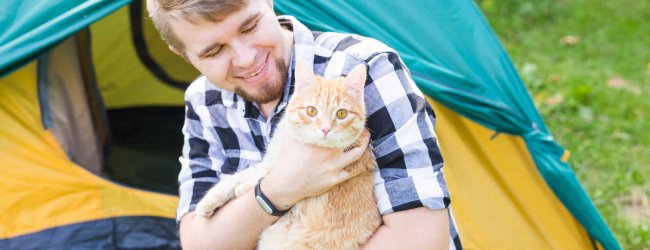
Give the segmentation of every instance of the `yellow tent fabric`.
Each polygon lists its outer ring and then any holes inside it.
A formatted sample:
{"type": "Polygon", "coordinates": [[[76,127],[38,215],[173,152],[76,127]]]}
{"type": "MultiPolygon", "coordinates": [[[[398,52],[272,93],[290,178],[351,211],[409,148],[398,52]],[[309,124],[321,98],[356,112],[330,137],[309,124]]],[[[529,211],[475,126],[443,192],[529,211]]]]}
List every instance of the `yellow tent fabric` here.
{"type": "Polygon", "coordinates": [[[501,134],[491,139],[495,132],[459,115],[430,99],[437,116],[436,131],[445,163],[444,170],[449,190],[452,196],[452,207],[464,248],[469,249],[594,249],[590,239],[582,227],[554,195],[538,172],[522,139],[516,136],[501,134]]]}
{"type": "MultiPolygon", "coordinates": [[[[98,84],[101,90],[104,102],[108,109],[144,106],[179,106],[184,104],[184,89],[175,88],[162,82],[143,64],[133,43],[133,37],[128,5],[107,16],[91,26],[92,51],[98,84]]],[[[188,83],[200,74],[182,59],[169,51],[150,21],[142,21],[142,38],[146,44],[146,49],[153,58],[171,78],[188,83]]],[[[145,11],[139,9],[135,11],[145,11]]]]}
{"type": "Polygon", "coordinates": [[[17,71],[0,79],[0,135],[0,183],[4,186],[0,190],[0,212],[0,240],[57,226],[118,216],[152,216],[173,218],[177,201],[176,197],[138,190],[121,186],[98,177],[70,161],[50,131],[43,129],[37,88],[36,63],[34,62],[17,71]]]}

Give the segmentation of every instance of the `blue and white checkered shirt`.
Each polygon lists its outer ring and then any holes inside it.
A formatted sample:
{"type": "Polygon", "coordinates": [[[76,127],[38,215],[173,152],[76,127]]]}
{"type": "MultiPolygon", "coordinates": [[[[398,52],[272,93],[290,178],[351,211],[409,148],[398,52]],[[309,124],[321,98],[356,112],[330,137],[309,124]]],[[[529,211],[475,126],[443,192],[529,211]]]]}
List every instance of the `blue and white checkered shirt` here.
{"type": "MultiPolygon", "coordinates": [[[[261,161],[274,130],[293,91],[292,84],[293,62],[297,60],[312,62],[315,74],[330,78],[337,78],[348,73],[356,65],[365,64],[369,70],[365,90],[365,102],[368,116],[367,126],[371,133],[371,143],[378,165],[375,175],[375,193],[379,212],[383,215],[398,211],[424,206],[433,209],[447,208],[450,201],[442,170],[443,162],[434,130],[435,114],[413,81],[407,69],[395,51],[377,40],[350,34],[311,31],[293,17],[279,16],[280,24],[294,32],[294,52],[282,99],[269,119],[265,119],[255,104],[242,98],[231,91],[220,89],[202,76],[196,79],[186,91],[186,115],[183,129],[184,145],[180,160],[182,167],[179,177],[179,187],[180,199],[177,214],[177,221],[186,213],[194,210],[196,205],[208,189],[218,182],[222,174],[233,174],[261,161]]],[[[458,240],[455,228],[452,222],[452,243],[458,240]]]]}

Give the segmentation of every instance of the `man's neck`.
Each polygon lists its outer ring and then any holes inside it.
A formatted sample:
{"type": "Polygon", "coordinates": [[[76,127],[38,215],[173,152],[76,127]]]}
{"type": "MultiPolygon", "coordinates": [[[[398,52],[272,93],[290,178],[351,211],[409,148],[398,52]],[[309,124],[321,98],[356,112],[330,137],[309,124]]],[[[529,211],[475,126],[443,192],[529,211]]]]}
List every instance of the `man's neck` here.
{"type": "MultiPolygon", "coordinates": [[[[283,39],[284,37],[284,43],[286,43],[286,48],[290,48],[284,52],[285,65],[289,66],[292,56],[294,48],[293,37],[293,31],[287,27],[282,27],[284,28],[283,32],[284,34],[283,39]]],[[[260,110],[265,119],[269,119],[271,115],[279,103],[282,97],[271,102],[263,104],[257,103],[260,110]]]]}
{"type": "Polygon", "coordinates": [[[278,99],[268,103],[262,104],[257,103],[259,107],[261,112],[265,119],[269,119],[271,115],[277,106],[280,100],[280,98],[278,98],[278,99]]]}

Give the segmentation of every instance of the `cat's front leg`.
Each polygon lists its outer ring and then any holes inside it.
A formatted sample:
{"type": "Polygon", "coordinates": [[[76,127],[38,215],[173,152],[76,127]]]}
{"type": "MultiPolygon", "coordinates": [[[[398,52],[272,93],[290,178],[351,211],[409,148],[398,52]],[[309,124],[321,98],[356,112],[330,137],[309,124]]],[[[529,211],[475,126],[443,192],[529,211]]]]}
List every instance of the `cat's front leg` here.
{"type": "Polygon", "coordinates": [[[213,214],[215,210],[223,205],[232,198],[234,193],[233,191],[239,182],[239,176],[236,174],[231,176],[227,175],[221,175],[221,181],[211,188],[208,191],[204,196],[198,203],[195,211],[198,216],[208,218],[213,214]]]}
{"type": "Polygon", "coordinates": [[[245,180],[240,183],[239,184],[235,189],[235,197],[239,197],[245,194],[254,189],[254,188],[261,178],[267,175],[268,171],[266,167],[259,165],[258,166],[254,172],[245,180]]]}
{"type": "Polygon", "coordinates": [[[237,196],[237,187],[243,183],[247,183],[251,181],[258,181],[260,174],[266,174],[266,169],[261,167],[252,166],[231,176],[227,175],[222,175],[222,180],[208,191],[197,205],[196,212],[197,215],[203,217],[210,217],[216,209],[222,206],[231,199],[237,196]]]}
{"type": "Polygon", "coordinates": [[[262,161],[256,165],[256,172],[251,174],[251,177],[239,184],[235,190],[236,198],[254,189],[259,180],[263,177],[267,175],[271,167],[278,159],[280,155],[280,148],[282,147],[284,134],[285,129],[283,129],[281,123],[276,131],[275,136],[270,143],[266,154],[263,161],[262,161]]]}

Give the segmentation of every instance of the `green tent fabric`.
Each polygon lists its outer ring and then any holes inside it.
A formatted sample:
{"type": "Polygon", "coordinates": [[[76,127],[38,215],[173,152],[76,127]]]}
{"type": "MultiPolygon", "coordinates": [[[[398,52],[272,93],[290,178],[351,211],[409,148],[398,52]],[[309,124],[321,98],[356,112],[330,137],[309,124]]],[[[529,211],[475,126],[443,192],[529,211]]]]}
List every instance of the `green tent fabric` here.
{"type": "Polygon", "coordinates": [[[605,249],[620,249],[619,245],[606,224],[582,188],[569,165],[560,161],[565,151],[550,135],[509,58],[474,2],[469,0],[452,1],[385,1],[380,4],[366,1],[275,1],[278,12],[293,15],[313,29],[354,33],[375,38],[384,42],[398,51],[411,71],[416,82],[423,92],[442,104],[470,119],[496,131],[523,137],[538,169],[556,195],[585,228],[591,237],[600,242],[605,249]]]}
{"type": "Polygon", "coordinates": [[[113,0],[109,1],[81,0],[58,0],[50,1],[27,0],[23,1],[9,1],[3,2],[0,8],[0,25],[2,32],[0,36],[0,54],[2,58],[0,62],[0,77],[27,63],[52,46],[80,29],[85,27],[130,2],[132,0],[113,0]]]}

